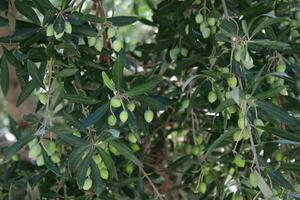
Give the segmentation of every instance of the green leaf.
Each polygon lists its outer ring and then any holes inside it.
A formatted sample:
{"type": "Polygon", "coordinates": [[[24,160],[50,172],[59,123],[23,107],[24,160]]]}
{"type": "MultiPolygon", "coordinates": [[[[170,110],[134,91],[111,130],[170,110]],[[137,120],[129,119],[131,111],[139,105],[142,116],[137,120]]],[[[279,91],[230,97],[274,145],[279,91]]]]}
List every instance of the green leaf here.
{"type": "Polygon", "coordinates": [[[59,170],[56,166],[52,161],[45,150],[44,149],[43,147],[42,150],[42,154],[45,164],[45,165],[47,168],[58,176],[62,176],[59,170]]]}
{"type": "Polygon", "coordinates": [[[267,170],[271,178],[275,181],[280,185],[285,188],[290,189],[288,190],[293,190],[293,186],[281,175],[279,171],[275,171],[267,170]]]}
{"type": "Polygon", "coordinates": [[[69,69],[64,69],[57,74],[58,77],[62,77],[63,78],[72,76],[76,74],[78,70],[77,68],[67,68],[69,69]]]}
{"type": "Polygon", "coordinates": [[[273,195],[272,191],[265,181],[263,177],[256,171],[254,171],[255,175],[256,175],[257,179],[258,186],[260,190],[263,194],[266,200],[267,199],[272,199],[273,195]]]}
{"type": "Polygon", "coordinates": [[[8,200],[16,200],[15,189],[13,185],[14,184],[11,184],[9,190],[9,196],[8,200]]]}
{"type": "Polygon", "coordinates": [[[137,121],[135,115],[133,115],[131,111],[129,111],[127,107],[126,108],[128,115],[128,125],[130,130],[135,136],[140,143],[141,138],[140,137],[140,132],[139,128],[137,124],[137,121]]]}
{"type": "Polygon", "coordinates": [[[100,102],[100,101],[94,98],[87,96],[78,95],[74,94],[65,94],[64,93],[63,98],[76,103],[85,104],[96,104],[100,102]]]}
{"type": "Polygon", "coordinates": [[[64,84],[62,83],[57,83],[58,85],[54,92],[54,93],[51,100],[51,107],[52,109],[59,104],[63,96],[64,92],[64,84]]]}
{"type": "Polygon", "coordinates": [[[233,135],[233,131],[227,131],[229,132],[225,132],[224,134],[221,134],[219,138],[218,138],[208,147],[206,152],[204,156],[205,157],[209,156],[212,152],[216,148],[224,141],[228,138],[231,137],[232,133],[233,135]]]}
{"type": "Polygon", "coordinates": [[[256,98],[261,100],[276,96],[285,88],[288,86],[284,86],[284,85],[282,86],[278,86],[280,87],[273,88],[267,91],[264,91],[256,95],[256,98]]]}
{"type": "Polygon", "coordinates": [[[24,137],[19,139],[18,141],[11,146],[7,148],[4,152],[5,160],[8,160],[14,155],[22,148],[28,143],[35,138],[35,135],[28,135],[24,137]]]}
{"type": "Polygon", "coordinates": [[[116,168],[114,162],[108,153],[100,147],[96,147],[98,153],[102,159],[105,165],[112,176],[113,177],[118,180],[118,177],[116,168]]]}
{"type": "Polygon", "coordinates": [[[280,167],[280,170],[284,170],[289,172],[293,172],[300,173],[300,164],[296,163],[282,163],[280,167]]]}
{"type": "Polygon", "coordinates": [[[62,140],[64,142],[73,146],[77,147],[88,144],[85,141],[78,137],[72,134],[66,133],[65,134],[63,133],[59,134],[57,134],[58,138],[62,140]]]}
{"type": "Polygon", "coordinates": [[[102,78],[104,83],[110,90],[115,91],[115,87],[114,83],[103,70],[102,73],[102,78]]]}
{"type": "MultiPolygon", "coordinates": [[[[76,175],[79,188],[81,189],[84,184],[85,181],[88,168],[92,159],[92,151],[89,151],[88,153],[80,163],[77,170],[77,174],[76,175]]],[[[82,158],[77,158],[80,159],[82,158]]]]}
{"type": "Polygon", "coordinates": [[[266,48],[278,50],[286,50],[291,48],[289,44],[284,42],[278,41],[274,41],[267,39],[259,39],[255,40],[251,40],[250,39],[249,44],[253,44],[261,46],[264,48],[266,48]]]}
{"type": "Polygon", "coordinates": [[[221,104],[219,104],[217,108],[216,108],[214,112],[217,113],[221,112],[228,107],[229,107],[236,104],[236,102],[232,99],[226,99],[226,100],[221,102],[221,104]]]}
{"type": "Polygon", "coordinates": [[[109,105],[110,104],[106,103],[102,105],[89,115],[82,123],[80,127],[81,130],[85,129],[96,122],[100,120],[102,116],[103,117],[106,114],[109,107],[109,105]]]}
{"type": "Polygon", "coordinates": [[[65,25],[65,21],[62,15],[59,15],[54,22],[53,26],[55,31],[55,32],[60,33],[64,32],[65,25]]]}
{"type": "Polygon", "coordinates": [[[79,165],[78,158],[81,158],[88,149],[91,146],[87,145],[82,145],[84,146],[80,146],[74,150],[72,152],[69,156],[68,163],[68,169],[70,173],[70,174],[77,169],[78,165],[79,165]]]}
{"type": "Polygon", "coordinates": [[[257,107],[271,118],[275,119],[285,124],[291,128],[294,129],[300,129],[300,125],[299,121],[284,110],[281,108],[271,103],[266,102],[262,101],[257,101],[257,107]]]}
{"type": "Polygon", "coordinates": [[[1,72],[1,88],[4,95],[5,97],[7,94],[7,93],[9,86],[9,72],[8,65],[5,54],[2,57],[0,66],[1,72]]]}
{"type": "Polygon", "coordinates": [[[21,105],[31,94],[37,86],[37,83],[34,81],[32,80],[29,82],[24,86],[23,87],[21,92],[16,102],[16,105],[17,107],[21,105]]]}
{"type": "Polygon", "coordinates": [[[29,73],[33,80],[37,82],[39,86],[43,88],[44,90],[45,88],[45,87],[43,83],[43,77],[40,76],[42,75],[39,71],[39,70],[35,64],[29,60],[27,60],[27,68],[29,73]]]}
{"type": "Polygon", "coordinates": [[[149,96],[135,96],[134,99],[141,102],[141,103],[145,104],[151,108],[151,109],[160,110],[165,110],[167,106],[168,105],[164,104],[163,100],[168,101],[170,100],[168,99],[164,99],[163,97],[149,96]]]}
{"type": "Polygon", "coordinates": [[[157,79],[153,79],[147,82],[134,87],[128,90],[125,94],[130,97],[135,96],[141,95],[154,89],[156,86],[156,85],[161,81],[157,79]]]}
{"type": "Polygon", "coordinates": [[[94,186],[96,194],[99,195],[105,188],[105,184],[102,180],[100,175],[100,171],[99,171],[98,167],[94,161],[92,159],[91,164],[91,172],[92,176],[91,176],[94,186]]]}
{"type": "Polygon", "coordinates": [[[36,13],[33,9],[31,5],[27,4],[29,3],[23,0],[16,0],[15,3],[15,5],[18,11],[27,18],[36,24],[40,25],[40,21],[36,13]]]}
{"type": "Polygon", "coordinates": [[[257,128],[262,129],[266,132],[277,136],[278,136],[278,137],[293,141],[300,142],[300,136],[292,133],[285,130],[273,127],[265,126],[261,126],[257,128]]]}
{"type": "Polygon", "coordinates": [[[274,24],[284,22],[282,21],[286,21],[288,20],[283,18],[277,17],[275,18],[267,18],[257,26],[256,27],[253,31],[252,34],[251,38],[252,37],[258,33],[265,28],[274,24]]]}
{"type": "Polygon", "coordinates": [[[112,75],[113,83],[114,83],[117,90],[120,90],[122,88],[123,80],[123,73],[124,65],[122,63],[120,58],[118,58],[115,62],[112,68],[112,75]]]}
{"type": "Polygon", "coordinates": [[[125,144],[118,140],[112,140],[114,141],[110,141],[110,145],[111,143],[120,153],[121,154],[127,159],[134,163],[135,164],[140,167],[143,167],[142,163],[139,160],[131,151],[125,144]]]}
{"type": "Polygon", "coordinates": [[[124,26],[132,24],[139,20],[139,18],[134,16],[117,16],[115,17],[107,18],[108,21],[112,22],[114,26],[124,26]]]}

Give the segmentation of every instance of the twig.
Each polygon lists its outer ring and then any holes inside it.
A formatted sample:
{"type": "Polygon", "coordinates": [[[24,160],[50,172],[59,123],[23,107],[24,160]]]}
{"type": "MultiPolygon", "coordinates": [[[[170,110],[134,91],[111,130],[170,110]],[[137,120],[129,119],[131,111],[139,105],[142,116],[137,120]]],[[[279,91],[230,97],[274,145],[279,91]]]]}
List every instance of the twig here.
{"type": "Polygon", "coordinates": [[[259,160],[258,162],[257,154],[253,138],[251,130],[251,128],[250,124],[247,120],[247,128],[250,140],[251,148],[253,154],[253,158],[255,162],[256,168],[259,174],[261,174],[259,160]]]}
{"type": "Polygon", "coordinates": [[[139,169],[141,170],[143,174],[146,178],[150,184],[157,195],[158,199],[163,200],[164,200],[162,196],[152,181],[148,175],[144,170],[145,169],[141,168],[139,169]]]}
{"type": "Polygon", "coordinates": [[[229,16],[227,6],[225,0],[220,0],[222,1],[223,11],[224,9],[224,14],[226,19],[229,20],[229,16]]]}

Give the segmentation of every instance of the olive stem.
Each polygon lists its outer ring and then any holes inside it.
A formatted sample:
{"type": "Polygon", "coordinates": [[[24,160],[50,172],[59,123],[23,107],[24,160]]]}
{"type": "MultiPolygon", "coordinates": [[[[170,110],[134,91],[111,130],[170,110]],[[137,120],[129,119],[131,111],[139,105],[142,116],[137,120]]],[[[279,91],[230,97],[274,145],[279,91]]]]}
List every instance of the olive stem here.
{"type": "Polygon", "coordinates": [[[158,199],[163,200],[164,200],[162,196],[152,181],[148,175],[144,170],[145,169],[141,168],[139,169],[141,170],[143,174],[146,178],[150,184],[157,195],[158,197],[158,199]]]}
{"type": "Polygon", "coordinates": [[[226,19],[229,20],[229,16],[227,6],[225,0],[220,0],[222,1],[223,11],[224,9],[224,14],[226,19]]]}

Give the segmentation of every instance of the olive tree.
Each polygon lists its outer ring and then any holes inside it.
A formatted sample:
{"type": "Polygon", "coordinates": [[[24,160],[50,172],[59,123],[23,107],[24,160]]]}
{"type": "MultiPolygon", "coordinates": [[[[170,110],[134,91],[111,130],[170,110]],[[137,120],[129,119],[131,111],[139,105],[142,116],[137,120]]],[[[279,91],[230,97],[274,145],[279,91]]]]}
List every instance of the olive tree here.
{"type": "Polygon", "coordinates": [[[132,1],[136,15],[114,15],[119,1],[73,0],[52,1],[44,0],[7,0],[0,3],[1,10],[7,13],[8,8],[15,7],[19,15],[0,18],[0,25],[10,27],[14,32],[9,36],[0,38],[1,43],[17,43],[17,48],[10,50],[4,47],[1,62],[1,90],[5,96],[9,86],[8,64],[13,65],[21,85],[21,92],[16,102],[17,107],[29,97],[36,97],[37,103],[34,113],[24,116],[27,127],[18,127],[14,120],[10,117],[10,130],[18,140],[12,145],[1,147],[1,194],[4,199],[231,199],[235,200],[250,199],[300,199],[300,168],[300,139],[300,84],[299,80],[300,66],[299,49],[300,5],[296,0],[276,1],[194,0],[132,1]],[[125,27],[136,26],[148,26],[151,34],[133,46],[129,44],[125,27]],[[146,10],[153,13],[151,19],[139,15],[146,10]]]}

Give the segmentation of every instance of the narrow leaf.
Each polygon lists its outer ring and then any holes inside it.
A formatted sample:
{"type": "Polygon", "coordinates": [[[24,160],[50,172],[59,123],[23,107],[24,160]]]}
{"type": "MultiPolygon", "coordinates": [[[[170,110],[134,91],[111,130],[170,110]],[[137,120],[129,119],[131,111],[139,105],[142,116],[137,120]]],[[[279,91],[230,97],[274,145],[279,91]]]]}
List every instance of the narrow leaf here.
{"type": "Polygon", "coordinates": [[[4,152],[5,158],[5,160],[8,160],[14,155],[23,147],[28,143],[35,138],[35,135],[27,135],[29,136],[24,136],[26,137],[21,138],[15,143],[11,146],[7,148],[4,152]]]}
{"type": "Polygon", "coordinates": [[[118,181],[118,177],[116,168],[114,162],[108,153],[100,147],[97,147],[97,149],[98,153],[103,160],[104,163],[108,170],[112,176],[113,177],[115,177],[118,181]]]}
{"type": "Polygon", "coordinates": [[[109,107],[109,105],[110,104],[106,103],[102,105],[89,115],[82,123],[80,127],[81,131],[82,130],[88,127],[96,122],[102,118],[100,117],[103,117],[106,113],[109,107]]]}
{"type": "Polygon", "coordinates": [[[5,54],[2,57],[0,66],[1,70],[1,88],[4,95],[5,97],[7,94],[7,93],[9,86],[9,72],[8,65],[5,54]]]}
{"type": "Polygon", "coordinates": [[[125,94],[128,96],[136,96],[141,95],[154,89],[156,86],[160,81],[157,79],[153,79],[145,83],[139,85],[128,90],[125,94]]]}
{"type": "Polygon", "coordinates": [[[63,97],[64,98],[68,100],[76,103],[85,104],[96,104],[100,102],[100,101],[92,97],[79,95],[73,94],[64,94],[63,97]]]}
{"type": "Polygon", "coordinates": [[[62,176],[59,170],[56,166],[52,161],[45,150],[44,149],[43,147],[42,150],[42,154],[45,164],[45,165],[47,168],[58,176],[62,176]]]}
{"type": "Polygon", "coordinates": [[[33,80],[37,82],[39,86],[43,88],[44,90],[45,88],[45,87],[43,83],[43,77],[41,77],[41,73],[39,71],[37,67],[34,63],[29,60],[27,60],[27,68],[29,73],[33,80]]]}
{"type": "Polygon", "coordinates": [[[122,88],[123,78],[123,73],[124,65],[122,63],[120,58],[118,58],[115,62],[112,69],[112,78],[117,90],[120,90],[118,89],[122,88]]]}
{"type": "Polygon", "coordinates": [[[62,133],[61,134],[57,134],[58,138],[62,140],[64,142],[71,145],[76,147],[84,145],[86,145],[86,142],[80,138],[72,134],[64,133],[66,134],[62,133]]]}
{"type": "Polygon", "coordinates": [[[102,74],[102,78],[104,83],[110,90],[114,91],[115,89],[114,82],[109,78],[107,74],[103,71],[102,74]]]}

